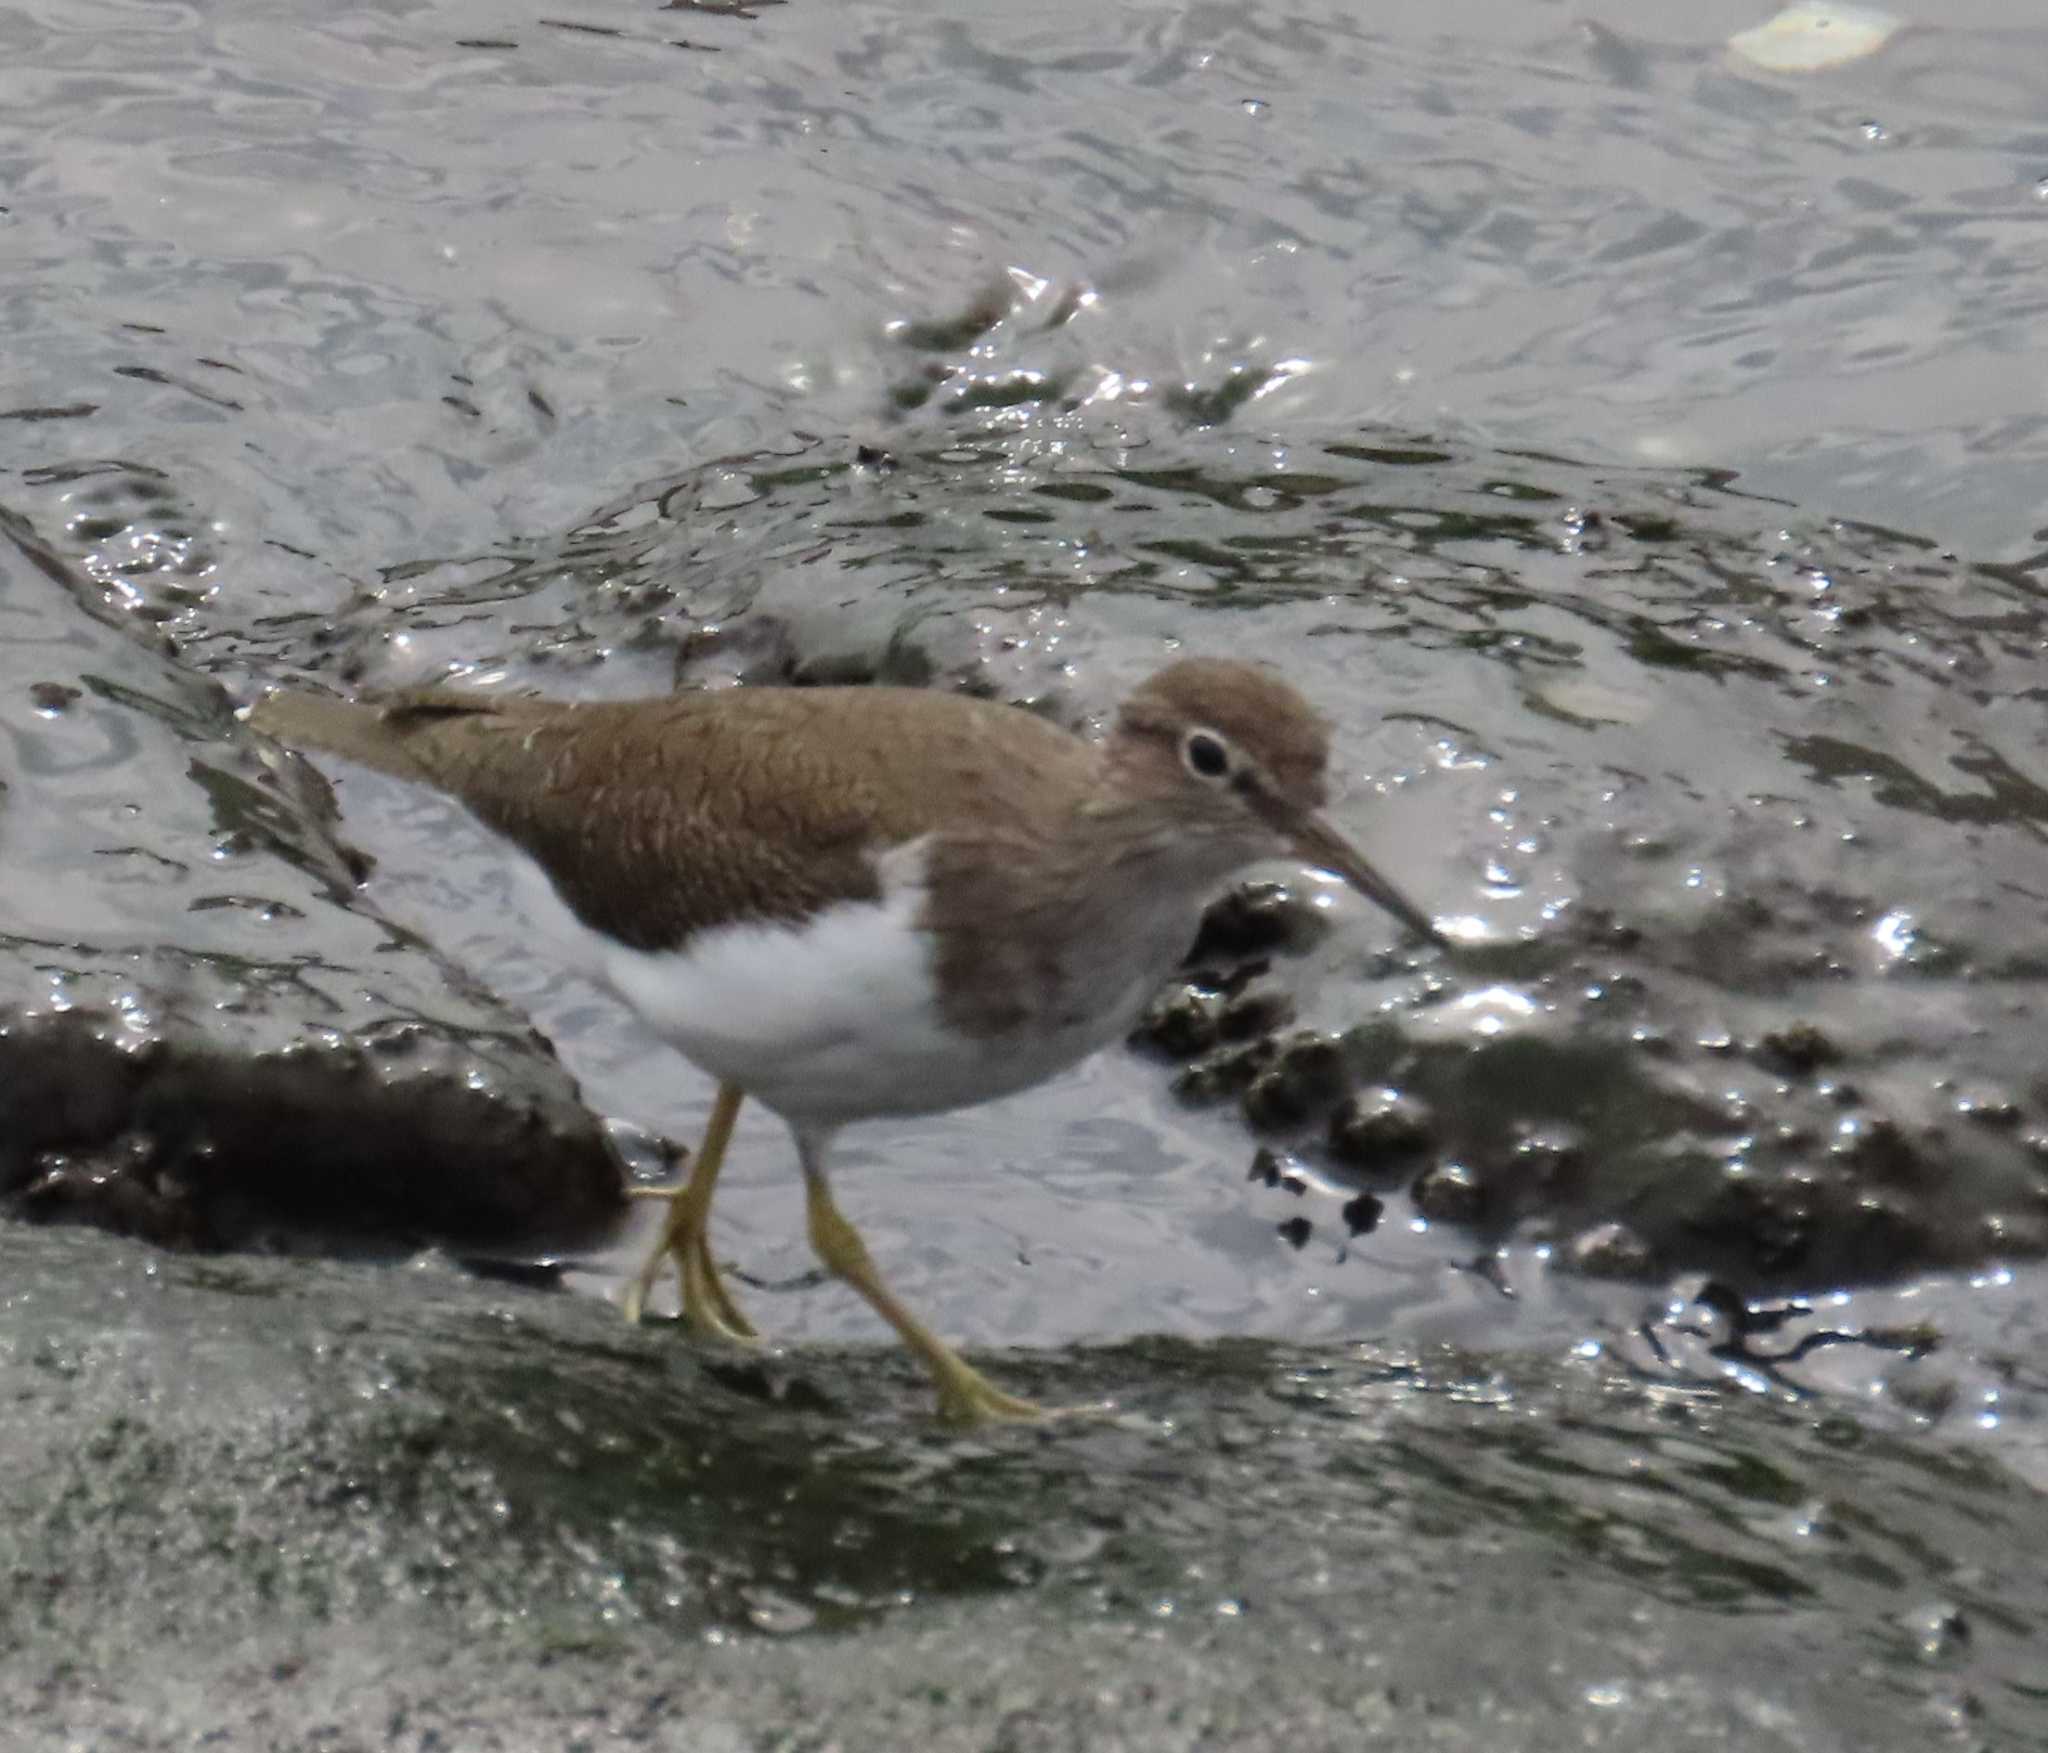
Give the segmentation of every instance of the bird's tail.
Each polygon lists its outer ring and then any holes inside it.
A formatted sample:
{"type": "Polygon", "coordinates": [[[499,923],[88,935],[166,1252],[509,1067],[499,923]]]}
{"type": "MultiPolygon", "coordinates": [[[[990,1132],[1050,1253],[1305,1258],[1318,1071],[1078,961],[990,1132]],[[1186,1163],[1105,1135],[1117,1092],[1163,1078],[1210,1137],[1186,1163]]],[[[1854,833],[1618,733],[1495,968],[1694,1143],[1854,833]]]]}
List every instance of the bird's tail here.
{"type": "Polygon", "coordinates": [[[382,704],[350,702],[330,695],[280,689],[267,695],[249,710],[246,721],[253,728],[296,749],[328,753],[406,779],[418,781],[427,778],[409,749],[401,727],[403,717],[382,704]]]}

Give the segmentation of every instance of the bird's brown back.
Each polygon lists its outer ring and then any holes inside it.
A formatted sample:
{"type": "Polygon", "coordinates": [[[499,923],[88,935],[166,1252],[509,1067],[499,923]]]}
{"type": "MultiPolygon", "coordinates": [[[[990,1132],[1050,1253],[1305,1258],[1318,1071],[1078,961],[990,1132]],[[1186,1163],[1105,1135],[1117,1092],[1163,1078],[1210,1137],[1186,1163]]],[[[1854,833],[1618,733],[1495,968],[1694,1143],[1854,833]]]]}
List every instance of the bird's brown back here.
{"type": "Polygon", "coordinates": [[[326,749],[436,786],[538,861],[581,922],[644,951],[678,948],[700,929],[741,922],[795,922],[833,901],[879,898],[874,854],[973,817],[977,838],[1014,839],[1020,858],[1094,790],[1099,753],[1083,740],[1016,708],[925,690],[878,688],[756,688],[628,702],[568,704],[440,690],[356,706],[306,695],[273,696],[252,714],[255,724],[289,743],[326,749]]]}

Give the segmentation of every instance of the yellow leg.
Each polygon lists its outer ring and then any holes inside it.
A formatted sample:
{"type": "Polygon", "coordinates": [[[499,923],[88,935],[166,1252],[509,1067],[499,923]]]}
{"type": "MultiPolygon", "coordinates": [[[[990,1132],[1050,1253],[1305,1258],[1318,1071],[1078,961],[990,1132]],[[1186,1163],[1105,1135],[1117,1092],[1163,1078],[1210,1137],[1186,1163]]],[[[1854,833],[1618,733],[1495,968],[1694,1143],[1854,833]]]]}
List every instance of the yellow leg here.
{"type": "Polygon", "coordinates": [[[992,1419],[1034,1419],[1045,1415],[1041,1407],[998,1389],[913,1316],[882,1281],[859,1233],[835,1205],[821,1165],[822,1148],[803,1144],[810,1240],[816,1253],[831,1272],[859,1292],[927,1366],[938,1389],[940,1418],[966,1426],[992,1419]]]}
{"type": "Polygon", "coordinates": [[[680,1270],[683,1317],[693,1331],[742,1342],[756,1337],[756,1329],[733,1301],[719,1274],[709,1248],[708,1229],[713,1192],[745,1093],[737,1085],[721,1083],[704,1136],[685,1184],[675,1189],[634,1189],[638,1195],[667,1198],[669,1207],[660,1235],[624,1296],[626,1319],[636,1323],[666,1260],[673,1259],[680,1270]]]}

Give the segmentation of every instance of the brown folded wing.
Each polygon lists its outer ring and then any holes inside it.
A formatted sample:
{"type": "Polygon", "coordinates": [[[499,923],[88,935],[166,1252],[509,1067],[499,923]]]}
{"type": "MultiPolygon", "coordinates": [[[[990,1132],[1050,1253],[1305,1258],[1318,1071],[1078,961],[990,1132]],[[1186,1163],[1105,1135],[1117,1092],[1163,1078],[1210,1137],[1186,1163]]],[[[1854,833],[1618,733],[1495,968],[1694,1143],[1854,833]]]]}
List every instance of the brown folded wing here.
{"type": "Polygon", "coordinates": [[[894,689],[749,689],[630,702],[570,705],[440,690],[367,705],[291,693],[270,696],[251,720],[286,742],[327,750],[440,788],[535,859],[582,922],[643,950],[677,948],[699,929],[747,921],[795,922],[831,902],[880,897],[876,854],[977,815],[977,838],[1014,839],[1020,854],[1083,792],[1097,757],[1092,747],[1026,712],[938,692],[894,689]]]}

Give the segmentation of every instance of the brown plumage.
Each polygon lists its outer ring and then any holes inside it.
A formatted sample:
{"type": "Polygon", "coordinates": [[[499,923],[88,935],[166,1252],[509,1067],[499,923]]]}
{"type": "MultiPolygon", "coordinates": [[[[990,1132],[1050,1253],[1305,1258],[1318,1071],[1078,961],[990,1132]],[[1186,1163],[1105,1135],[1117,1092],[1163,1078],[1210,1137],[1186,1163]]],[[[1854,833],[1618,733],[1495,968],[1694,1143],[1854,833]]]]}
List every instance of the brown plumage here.
{"type": "Polygon", "coordinates": [[[1022,845],[1047,832],[1097,780],[1098,750],[1031,714],[981,701],[910,688],[760,688],[625,702],[569,704],[437,689],[359,705],[311,694],[273,693],[252,711],[251,724],[287,743],[327,751],[446,792],[537,861],[582,922],[638,950],[678,949],[697,931],[744,921],[795,923],[833,901],[879,898],[873,853],[943,828],[968,806],[989,810],[1022,845]]]}
{"type": "Polygon", "coordinates": [[[1239,661],[1195,658],[1183,660],[1158,672],[1132,693],[1119,712],[1119,728],[1141,742],[1163,742],[1178,760],[1178,738],[1197,725],[1213,730],[1248,755],[1281,794],[1301,808],[1320,808],[1325,800],[1330,738],[1326,720],[1290,685],[1273,673],[1239,661]]]}

